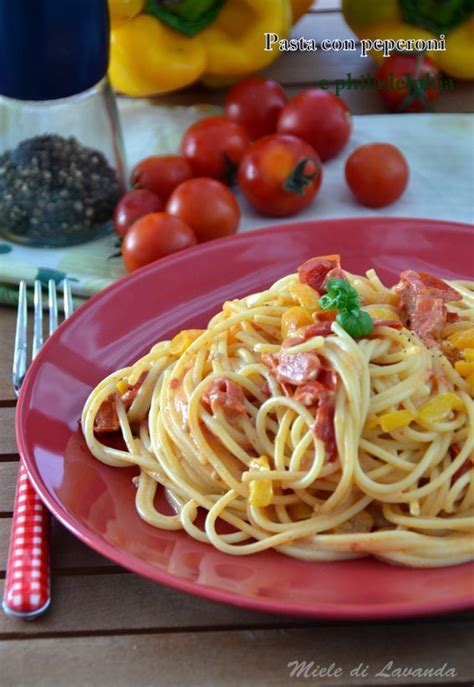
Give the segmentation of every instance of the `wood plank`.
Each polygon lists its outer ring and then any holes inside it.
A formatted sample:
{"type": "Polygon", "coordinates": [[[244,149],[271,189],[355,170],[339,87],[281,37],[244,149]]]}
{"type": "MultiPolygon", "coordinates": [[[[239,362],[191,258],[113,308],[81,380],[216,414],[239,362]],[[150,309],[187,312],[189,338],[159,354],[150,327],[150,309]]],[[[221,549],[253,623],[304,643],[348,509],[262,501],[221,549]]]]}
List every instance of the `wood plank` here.
{"type": "MultiPolygon", "coordinates": [[[[442,113],[470,113],[474,111],[474,85],[464,82],[456,82],[454,92],[441,92],[439,97],[434,104],[434,111],[442,113]]],[[[340,94],[348,104],[354,115],[375,114],[381,114],[388,112],[375,90],[343,90],[340,94]]],[[[226,92],[222,90],[212,90],[194,89],[192,90],[160,97],[160,104],[175,105],[188,105],[192,102],[205,102],[217,105],[222,105],[226,92]]],[[[313,83],[309,82],[301,85],[295,84],[285,87],[288,96],[292,97],[304,88],[312,87],[313,83]]],[[[334,85],[329,89],[334,91],[334,85]]]]}
{"type": "MultiPolygon", "coordinates": [[[[50,632],[59,635],[65,633],[95,633],[133,631],[162,631],[184,627],[188,628],[217,627],[295,625],[294,619],[237,608],[204,600],[169,588],[133,574],[118,573],[97,575],[66,575],[53,577],[52,593],[53,603],[47,614],[31,623],[25,623],[0,614],[0,641],[5,635],[40,636],[50,632]]],[[[301,619],[300,626],[306,622],[301,619]]]]}
{"type": "Polygon", "coordinates": [[[0,402],[9,401],[15,401],[15,396],[11,384],[11,370],[13,359],[13,351],[15,330],[16,318],[16,309],[11,307],[4,306],[0,306],[0,402]]]}
{"type": "Polygon", "coordinates": [[[16,454],[17,450],[15,436],[15,407],[0,407],[0,462],[2,455],[9,455],[16,454]]]}
{"type": "MultiPolygon", "coordinates": [[[[24,623],[0,614],[0,641],[4,636],[40,637],[46,634],[81,633],[152,632],[173,630],[179,628],[246,627],[299,626],[314,625],[315,621],[253,611],[212,602],[180,592],[130,573],[109,574],[104,567],[101,574],[84,575],[80,574],[54,575],[52,590],[53,603],[47,614],[31,623],[24,623]]],[[[474,625],[472,613],[457,615],[446,620],[442,617],[418,622],[445,627],[450,622],[463,624],[466,632],[474,625]]],[[[323,621],[325,625],[332,626],[328,621],[323,621]]]]}
{"type": "MultiPolygon", "coordinates": [[[[52,545],[51,562],[53,572],[62,574],[74,571],[93,570],[98,572],[106,568],[116,567],[114,563],[96,552],[84,544],[53,518],[51,528],[52,545]]],[[[0,573],[5,571],[7,562],[11,525],[11,518],[0,518],[0,573]]]]}
{"type": "Polygon", "coordinates": [[[200,687],[223,685],[230,687],[286,686],[297,683],[297,677],[290,677],[296,662],[305,661],[312,671],[318,670],[321,677],[305,680],[314,684],[336,685],[437,684],[459,685],[472,683],[472,665],[470,639],[463,626],[448,623],[444,626],[412,625],[384,625],[381,642],[381,628],[373,625],[314,627],[294,629],[248,630],[191,633],[43,639],[35,641],[3,641],[0,646],[3,684],[7,687],[48,687],[54,686],[83,687],[95,685],[120,687],[157,685],[161,687],[186,685],[200,687]],[[405,677],[391,679],[383,676],[393,669],[439,669],[446,663],[444,671],[453,670],[456,676],[438,679],[405,677]],[[367,666],[367,676],[356,677],[354,673],[360,665],[367,666]],[[328,670],[332,664],[332,676],[326,677],[322,670],[328,670]]]}
{"type": "Polygon", "coordinates": [[[13,505],[17,476],[18,468],[18,462],[0,462],[0,512],[5,513],[11,513],[13,505]]]}

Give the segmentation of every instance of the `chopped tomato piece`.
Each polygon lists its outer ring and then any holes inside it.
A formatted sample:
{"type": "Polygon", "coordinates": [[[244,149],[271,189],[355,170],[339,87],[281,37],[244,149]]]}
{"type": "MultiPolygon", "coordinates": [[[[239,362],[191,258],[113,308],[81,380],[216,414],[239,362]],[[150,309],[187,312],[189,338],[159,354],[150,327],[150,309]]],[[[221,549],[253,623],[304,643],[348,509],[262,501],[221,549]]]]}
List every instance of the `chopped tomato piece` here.
{"type": "Polygon", "coordinates": [[[98,433],[112,432],[119,431],[120,425],[116,409],[115,400],[115,395],[111,393],[102,403],[94,419],[94,431],[98,433]]]}
{"type": "Polygon", "coordinates": [[[408,326],[413,331],[428,345],[432,345],[439,338],[441,331],[447,320],[447,314],[446,303],[462,299],[462,295],[440,279],[424,272],[416,272],[412,270],[407,270],[401,273],[400,281],[394,289],[400,296],[400,306],[408,326]]]}
{"type": "MultiPolygon", "coordinates": [[[[115,394],[111,394],[102,403],[96,415],[94,422],[94,431],[98,433],[114,432],[119,430],[120,425],[116,409],[115,398],[115,394]]],[[[136,383],[131,386],[129,384],[127,390],[119,397],[127,411],[135,399],[139,390],[148,374],[148,371],[144,371],[140,376],[136,383]]]]}
{"type": "Polygon", "coordinates": [[[298,273],[301,283],[307,284],[317,291],[321,294],[326,292],[326,284],[328,279],[336,277],[345,279],[345,275],[341,268],[339,255],[330,255],[328,256],[316,257],[310,259],[298,267],[298,273]]]}
{"type": "Polygon", "coordinates": [[[316,312],[314,318],[316,323],[323,323],[327,322],[331,323],[335,321],[337,316],[337,310],[329,309],[331,310],[323,310],[316,312]]]}
{"type": "Polygon", "coordinates": [[[216,408],[220,408],[229,416],[233,416],[246,414],[245,401],[245,396],[240,386],[233,381],[225,377],[220,377],[210,382],[202,398],[203,402],[211,407],[214,412],[216,408]]]}
{"type": "Polygon", "coordinates": [[[334,419],[335,409],[334,398],[328,398],[321,403],[318,408],[313,429],[315,436],[325,443],[326,454],[328,461],[334,461],[337,457],[337,449],[335,435],[334,419]]]}
{"type": "Polygon", "coordinates": [[[322,368],[318,376],[318,381],[322,383],[326,389],[332,390],[336,389],[337,383],[337,375],[334,369],[327,368],[322,368]]]}
{"type": "Polygon", "coordinates": [[[282,343],[282,348],[288,348],[302,343],[315,336],[326,336],[332,333],[330,320],[324,322],[317,322],[304,328],[304,329],[294,336],[286,339],[282,343]]]}
{"type": "Polygon", "coordinates": [[[139,390],[142,385],[148,374],[148,371],[144,371],[140,376],[136,383],[134,385],[130,386],[128,390],[121,396],[121,400],[127,410],[131,406],[136,397],[139,390]]]}
{"type": "Polygon", "coordinates": [[[287,353],[282,350],[278,355],[278,364],[275,370],[275,375],[278,381],[298,385],[316,379],[322,363],[316,353],[308,352],[294,353],[296,354],[287,353]]]}
{"type": "Polygon", "coordinates": [[[294,399],[299,402],[308,407],[315,405],[322,398],[323,394],[327,394],[327,389],[320,381],[312,381],[305,384],[298,386],[297,387],[294,394],[294,399]]]}

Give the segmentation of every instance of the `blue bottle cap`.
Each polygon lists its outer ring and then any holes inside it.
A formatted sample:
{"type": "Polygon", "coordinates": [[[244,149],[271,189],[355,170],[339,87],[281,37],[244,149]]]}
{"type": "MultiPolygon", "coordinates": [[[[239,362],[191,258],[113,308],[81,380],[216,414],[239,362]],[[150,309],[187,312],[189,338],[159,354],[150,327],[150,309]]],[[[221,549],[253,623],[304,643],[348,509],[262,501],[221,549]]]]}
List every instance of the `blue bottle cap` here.
{"type": "Polygon", "coordinates": [[[109,20],[107,0],[0,0],[0,95],[23,100],[48,100],[66,97],[85,91],[101,80],[107,72],[109,52],[109,20]]]}

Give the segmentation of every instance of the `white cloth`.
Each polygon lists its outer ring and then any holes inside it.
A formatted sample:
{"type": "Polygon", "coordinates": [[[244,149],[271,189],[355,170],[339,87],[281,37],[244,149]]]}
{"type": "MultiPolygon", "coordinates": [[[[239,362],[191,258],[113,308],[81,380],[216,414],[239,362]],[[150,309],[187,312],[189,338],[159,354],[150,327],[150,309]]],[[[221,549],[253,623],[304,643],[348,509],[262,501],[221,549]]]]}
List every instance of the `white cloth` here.
{"type": "MultiPolygon", "coordinates": [[[[355,116],[352,136],[346,148],[335,158],[325,163],[322,186],[314,202],[298,215],[279,219],[256,214],[236,189],[242,212],[240,231],[247,231],[274,224],[342,217],[369,216],[394,216],[430,218],[472,223],[474,219],[473,189],[474,185],[474,116],[467,114],[385,114],[355,116]],[[345,183],[344,164],[349,154],[361,144],[375,141],[391,143],[399,147],[407,159],[410,167],[409,185],[401,198],[391,205],[376,211],[358,204],[345,183]]],[[[44,282],[50,277],[59,282],[65,276],[70,277],[75,294],[87,297],[100,290],[125,274],[121,258],[109,258],[116,250],[116,237],[110,236],[103,239],[71,248],[43,249],[22,246],[0,239],[0,282],[13,285],[25,278],[29,284],[37,277],[44,282]]],[[[119,99],[119,109],[122,121],[127,158],[129,168],[142,158],[151,155],[177,152],[183,132],[192,121],[220,110],[204,105],[192,107],[166,107],[144,100],[119,99]]],[[[6,300],[0,286],[0,300],[6,300]]]]}
{"type": "MultiPolygon", "coordinates": [[[[279,223],[312,219],[318,220],[328,218],[364,216],[389,216],[429,218],[470,223],[474,223],[474,116],[469,114],[407,114],[387,115],[355,115],[352,135],[348,144],[338,156],[324,163],[323,181],[315,201],[296,217],[279,219],[279,223]],[[370,142],[386,142],[397,146],[407,159],[410,170],[409,183],[405,192],[395,203],[379,209],[372,209],[359,204],[350,191],[345,181],[344,170],[345,162],[350,153],[361,145],[370,142]]],[[[258,215],[242,202],[244,209],[241,232],[268,225],[269,219],[258,215]]]]}

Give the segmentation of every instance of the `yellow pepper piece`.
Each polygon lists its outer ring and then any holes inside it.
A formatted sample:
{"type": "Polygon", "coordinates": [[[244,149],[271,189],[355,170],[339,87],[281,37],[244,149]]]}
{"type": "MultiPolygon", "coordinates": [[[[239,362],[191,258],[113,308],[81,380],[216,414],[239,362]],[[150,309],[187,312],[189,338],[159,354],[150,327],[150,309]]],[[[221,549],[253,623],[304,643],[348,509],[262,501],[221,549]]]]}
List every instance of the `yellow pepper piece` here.
{"type": "Polygon", "coordinates": [[[399,316],[392,310],[388,308],[378,307],[371,307],[367,309],[369,313],[372,318],[383,320],[400,320],[399,316]]]}
{"type": "Polygon", "coordinates": [[[474,348],[474,327],[466,330],[454,333],[447,338],[457,349],[461,350],[467,348],[474,348]]]}
{"type": "Polygon", "coordinates": [[[150,15],[141,14],[128,21],[120,23],[112,27],[110,48],[111,54],[109,73],[113,87],[117,90],[132,96],[142,97],[179,89],[198,79],[204,72],[206,64],[206,51],[200,35],[194,38],[187,37],[173,30],[150,15]]]}
{"type": "Polygon", "coordinates": [[[299,328],[313,323],[313,320],[309,312],[304,308],[299,306],[290,307],[282,316],[281,327],[282,338],[285,339],[296,332],[299,328]]]}
{"type": "Polygon", "coordinates": [[[318,292],[307,284],[303,284],[296,282],[289,285],[289,293],[298,301],[300,305],[311,310],[319,310],[319,306],[318,303],[320,296],[318,292]]]}
{"type": "Polygon", "coordinates": [[[474,361],[474,348],[465,348],[463,351],[463,355],[466,361],[474,361]]]}
{"type": "Polygon", "coordinates": [[[439,422],[443,420],[451,411],[464,409],[464,405],[460,397],[456,394],[452,392],[446,392],[438,395],[434,398],[422,405],[418,410],[418,418],[423,421],[428,423],[439,422]]]}
{"type": "Polygon", "coordinates": [[[474,362],[462,361],[457,361],[455,364],[455,369],[462,377],[466,377],[470,374],[474,372],[474,362]]]}
{"type": "Polygon", "coordinates": [[[388,432],[409,425],[415,418],[417,415],[408,410],[400,410],[384,414],[379,418],[381,427],[384,432],[388,432]]]}
{"type": "Polygon", "coordinates": [[[190,329],[188,330],[184,330],[178,333],[172,340],[170,346],[170,353],[177,356],[181,355],[191,344],[195,340],[202,334],[204,330],[198,329],[190,329]]]}
{"type": "MultiPolygon", "coordinates": [[[[273,499],[273,487],[272,480],[268,479],[263,479],[259,480],[251,480],[249,484],[249,501],[251,505],[258,507],[264,507],[270,505],[273,499]]],[[[270,467],[268,457],[263,455],[258,458],[252,460],[249,467],[251,471],[260,470],[268,470],[270,467]]]]}
{"type": "Polygon", "coordinates": [[[123,380],[122,380],[117,383],[116,387],[118,392],[122,395],[123,394],[129,389],[129,385],[127,381],[123,380]]]}
{"type": "Polygon", "coordinates": [[[474,373],[470,373],[466,378],[466,381],[471,391],[474,392],[474,373]]]}
{"type": "Polygon", "coordinates": [[[265,51],[264,33],[275,33],[284,39],[288,34],[292,20],[291,6],[288,0],[228,0],[213,23],[200,32],[197,37],[205,44],[207,56],[206,77],[227,77],[235,75],[244,75],[263,68],[272,62],[279,52],[277,47],[269,51],[265,51]]]}
{"type": "Polygon", "coordinates": [[[113,23],[128,20],[139,14],[143,10],[146,0],[108,0],[109,9],[111,21],[113,23]]]}

